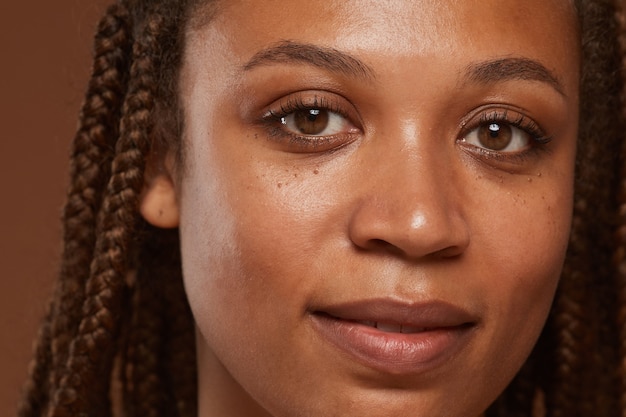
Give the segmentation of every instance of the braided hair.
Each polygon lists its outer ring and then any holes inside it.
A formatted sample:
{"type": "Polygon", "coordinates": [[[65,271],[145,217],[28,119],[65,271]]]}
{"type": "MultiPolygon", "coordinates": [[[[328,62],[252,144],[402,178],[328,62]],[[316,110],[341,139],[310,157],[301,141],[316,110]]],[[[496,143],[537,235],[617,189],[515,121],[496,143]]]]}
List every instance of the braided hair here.
{"type": "MultiPolygon", "coordinates": [[[[158,230],[141,219],[137,209],[144,182],[145,163],[155,147],[168,146],[182,156],[181,145],[171,138],[180,138],[183,123],[177,97],[177,75],[184,49],[184,33],[206,1],[192,0],[120,0],[109,8],[99,24],[94,45],[94,64],[71,154],[71,181],[63,216],[64,243],[59,282],[38,335],[34,358],[19,410],[19,417],[114,416],[195,416],[197,392],[193,319],[183,291],[177,230],[158,230]]],[[[532,355],[508,388],[487,411],[488,417],[545,417],[605,416],[626,417],[626,172],[625,111],[626,93],[626,3],[622,0],[577,0],[580,19],[582,52],[581,107],[574,212],[570,244],[560,284],[548,322],[532,355]]]]}
{"type": "Polygon", "coordinates": [[[71,183],[64,212],[64,243],[59,284],[40,332],[20,415],[78,416],[82,415],[107,416],[123,411],[126,415],[195,415],[195,397],[194,342],[191,315],[183,293],[176,233],[149,228],[137,215],[138,200],[144,184],[144,168],[152,145],[157,112],[167,112],[176,118],[177,113],[164,105],[175,106],[174,84],[170,81],[180,58],[186,9],[191,1],[123,1],[110,7],[100,22],[96,36],[94,65],[71,155],[71,183]]]}

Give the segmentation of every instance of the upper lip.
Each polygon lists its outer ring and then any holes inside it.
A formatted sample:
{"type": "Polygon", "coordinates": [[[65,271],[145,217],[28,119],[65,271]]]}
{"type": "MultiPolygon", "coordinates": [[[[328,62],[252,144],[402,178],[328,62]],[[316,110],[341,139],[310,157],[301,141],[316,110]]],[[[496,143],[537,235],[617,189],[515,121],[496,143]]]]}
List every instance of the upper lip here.
{"type": "Polygon", "coordinates": [[[478,316],[459,306],[438,300],[423,302],[406,302],[387,299],[370,299],[330,305],[315,309],[314,314],[325,314],[337,319],[358,322],[369,322],[395,324],[427,329],[440,328],[446,328],[473,325],[478,322],[478,316]]]}

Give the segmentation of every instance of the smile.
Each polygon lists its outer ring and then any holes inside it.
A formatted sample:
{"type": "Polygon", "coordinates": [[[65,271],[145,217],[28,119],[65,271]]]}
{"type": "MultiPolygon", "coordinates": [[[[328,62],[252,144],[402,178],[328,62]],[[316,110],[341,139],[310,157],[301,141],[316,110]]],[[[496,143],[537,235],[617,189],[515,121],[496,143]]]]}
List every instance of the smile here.
{"type": "Polygon", "coordinates": [[[383,300],[377,300],[330,307],[315,311],[311,316],[314,328],[324,341],[362,365],[386,374],[415,374],[424,373],[438,368],[451,360],[471,342],[478,322],[477,318],[464,310],[446,303],[436,302],[414,305],[401,304],[383,300]]]}

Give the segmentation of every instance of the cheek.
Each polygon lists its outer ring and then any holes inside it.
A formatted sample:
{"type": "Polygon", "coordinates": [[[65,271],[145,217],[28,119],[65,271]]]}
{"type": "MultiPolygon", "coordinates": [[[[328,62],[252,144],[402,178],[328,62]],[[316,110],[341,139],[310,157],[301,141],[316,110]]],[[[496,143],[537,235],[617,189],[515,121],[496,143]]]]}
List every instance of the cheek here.
{"type": "Polygon", "coordinates": [[[561,271],[567,246],[571,221],[572,191],[572,176],[566,175],[550,179],[534,178],[517,193],[499,193],[500,197],[492,199],[488,215],[477,221],[485,232],[478,250],[483,251],[480,283],[483,296],[489,303],[489,315],[493,320],[491,332],[494,341],[490,354],[485,356],[487,361],[514,366],[522,363],[538,337],[549,311],[561,271]]]}
{"type": "Polygon", "coordinates": [[[284,317],[283,311],[303,310],[304,298],[313,281],[307,273],[318,243],[311,238],[312,232],[322,234],[321,225],[311,217],[326,217],[322,206],[305,197],[304,192],[298,184],[304,175],[315,176],[314,169],[273,171],[257,163],[242,150],[205,150],[204,155],[209,157],[197,162],[197,168],[186,180],[184,203],[181,212],[181,245],[185,282],[190,303],[200,331],[212,347],[219,350],[221,345],[227,358],[232,352],[230,348],[251,339],[262,344],[276,328],[292,326],[284,317]],[[210,158],[213,154],[238,156],[234,158],[210,158]]]}
{"type": "MultiPolygon", "coordinates": [[[[226,163],[221,159],[207,161],[187,179],[185,203],[181,211],[181,245],[186,290],[197,326],[201,368],[216,373],[207,363],[219,362],[227,371],[226,381],[232,378],[254,396],[254,400],[266,406],[277,401],[274,393],[302,383],[290,379],[313,374],[318,363],[309,358],[316,357],[310,344],[310,334],[303,328],[301,319],[315,289],[327,274],[312,273],[312,266],[320,256],[320,249],[325,246],[321,236],[331,235],[327,226],[332,206],[312,195],[325,195],[320,192],[322,174],[314,167],[296,170],[284,169],[273,171],[256,164],[239,151],[239,157],[226,163]],[[309,187],[301,186],[305,178],[309,187]],[[260,388],[257,381],[264,381],[260,388]]],[[[294,403],[302,404],[301,389],[288,395],[294,403]]]]}

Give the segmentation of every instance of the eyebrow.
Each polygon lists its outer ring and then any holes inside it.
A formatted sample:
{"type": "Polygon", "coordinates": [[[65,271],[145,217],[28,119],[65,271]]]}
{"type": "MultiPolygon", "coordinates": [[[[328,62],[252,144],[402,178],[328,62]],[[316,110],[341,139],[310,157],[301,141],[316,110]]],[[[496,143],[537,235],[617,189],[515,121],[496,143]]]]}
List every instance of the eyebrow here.
{"type": "MultiPolygon", "coordinates": [[[[257,67],[276,63],[291,64],[306,64],[357,78],[375,79],[375,71],[362,61],[348,54],[333,48],[286,40],[279,42],[257,52],[243,67],[246,72],[257,67]]],[[[526,58],[503,58],[468,65],[465,72],[465,79],[473,82],[485,84],[514,80],[523,80],[544,82],[551,86],[562,96],[566,96],[563,86],[557,77],[540,62],[526,58]]]]}
{"type": "Polygon", "coordinates": [[[256,53],[243,67],[247,71],[260,66],[277,63],[296,64],[300,63],[312,65],[323,69],[357,78],[374,79],[374,71],[362,61],[336,49],[309,44],[291,41],[282,41],[256,53]]]}
{"type": "Polygon", "coordinates": [[[505,58],[473,64],[466,68],[465,78],[471,81],[484,84],[513,80],[520,80],[537,81],[546,83],[552,87],[563,96],[565,96],[563,85],[555,75],[546,67],[537,61],[525,58],[505,58]]]}

